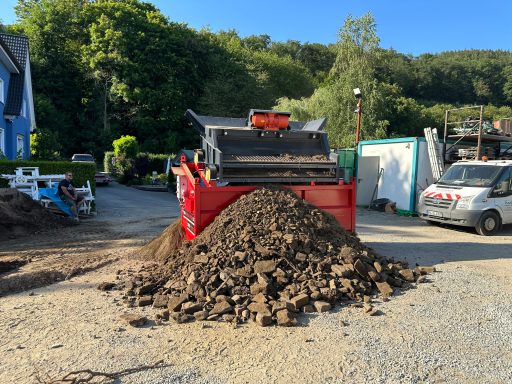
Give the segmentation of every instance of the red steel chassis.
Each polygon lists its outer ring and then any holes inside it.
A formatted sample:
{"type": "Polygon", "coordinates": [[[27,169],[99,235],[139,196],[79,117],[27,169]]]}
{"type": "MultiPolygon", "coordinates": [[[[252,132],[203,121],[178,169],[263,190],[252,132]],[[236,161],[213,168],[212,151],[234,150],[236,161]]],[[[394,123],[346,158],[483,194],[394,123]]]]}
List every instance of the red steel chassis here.
{"type": "MultiPolygon", "coordinates": [[[[180,167],[173,167],[173,173],[177,175],[178,191],[181,208],[181,223],[186,235],[186,240],[193,240],[207,226],[211,223],[220,212],[243,195],[251,192],[260,187],[255,185],[232,186],[218,186],[215,181],[207,180],[203,163],[185,162],[183,158],[180,167]]],[[[344,229],[351,232],[355,232],[356,194],[356,184],[354,178],[347,184],[342,180],[337,184],[318,184],[312,183],[305,185],[279,185],[282,187],[293,191],[296,195],[318,208],[332,214],[344,229]]]]}

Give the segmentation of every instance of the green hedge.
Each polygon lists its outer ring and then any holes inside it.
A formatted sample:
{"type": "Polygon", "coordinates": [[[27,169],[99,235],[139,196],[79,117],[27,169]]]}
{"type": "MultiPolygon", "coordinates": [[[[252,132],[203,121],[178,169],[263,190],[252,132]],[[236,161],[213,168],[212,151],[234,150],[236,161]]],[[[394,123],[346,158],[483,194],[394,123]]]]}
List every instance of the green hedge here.
{"type": "MultiPolygon", "coordinates": [[[[90,163],[83,163],[64,161],[44,161],[18,160],[14,161],[4,160],[0,160],[0,174],[14,174],[17,167],[39,167],[40,174],[63,174],[68,171],[73,172],[73,184],[77,187],[82,187],[89,180],[91,184],[92,192],[95,195],[96,186],[94,177],[96,172],[96,164],[90,163]]],[[[6,179],[0,178],[0,188],[8,188],[8,182],[6,179]]]]}
{"type": "Polygon", "coordinates": [[[158,174],[165,173],[165,162],[169,157],[173,159],[175,155],[173,154],[159,154],[145,153],[141,153],[137,155],[140,156],[147,156],[147,157],[149,161],[148,172],[147,174],[152,174],[153,171],[156,171],[158,174]]]}
{"type": "Polygon", "coordinates": [[[105,152],[104,155],[103,166],[104,164],[104,172],[106,172],[113,175],[116,173],[114,168],[115,160],[115,155],[113,151],[109,151],[111,152],[105,152]]]}

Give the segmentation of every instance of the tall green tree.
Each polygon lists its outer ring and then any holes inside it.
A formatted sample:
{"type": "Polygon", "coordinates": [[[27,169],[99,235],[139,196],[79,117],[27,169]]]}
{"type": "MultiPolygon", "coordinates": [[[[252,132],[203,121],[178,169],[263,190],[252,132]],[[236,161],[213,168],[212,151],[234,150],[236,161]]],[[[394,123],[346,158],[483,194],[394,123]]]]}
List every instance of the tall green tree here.
{"type": "Polygon", "coordinates": [[[266,34],[260,35],[252,35],[242,39],[242,46],[252,51],[261,51],[269,49],[271,44],[271,40],[270,36],[266,34]]]}
{"type": "Polygon", "coordinates": [[[328,46],[317,43],[305,43],[303,44],[298,41],[293,40],[289,40],[285,42],[271,42],[270,50],[281,57],[289,57],[296,61],[300,62],[311,74],[315,81],[316,85],[320,85],[326,78],[336,58],[336,53],[332,46],[328,46]]]}
{"type": "Polygon", "coordinates": [[[512,104],[512,64],[510,64],[503,69],[503,75],[504,81],[503,88],[503,92],[505,100],[509,103],[512,104]]]}
{"type": "Polygon", "coordinates": [[[59,114],[58,121],[52,121],[50,125],[45,125],[50,122],[39,115],[39,109],[35,109],[38,127],[56,132],[62,144],[62,154],[66,157],[70,156],[75,148],[80,147],[82,142],[87,141],[91,132],[79,129],[83,115],[82,107],[83,89],[83,76],[80,63],[80,47],[83,34],[83,24],[80,16],[84,6],[84,0],[20,0],[16,8],[16,13],[19,21],[15,28],[19,32],[28,36],[30,43],[30,50],[34,93],[36,98],[39,96],[59,114]]]}
{"type": "Polygon", "coordinates": [[[48,97],[42,94],[36,94],[34,97],[34,106],[37,113],[37,117],[38,127],[35,133],[31,134],[30,142],[31,156],[36,159],[49,160],[57,159],[61,156],[62,146],[59,136],[59,132],[51,127],[57,127],[60,123],[60,114],[48,97]]]}
{"type": "Polygon", "coordinates": [[[102,106],[103,126],[107,131],[109,114],[118,119],[118,134],[134,134],[140,139],[142,149],[163,152],[177,151],[172,146],[179,145],[176,140],[184,111],[189,103],[193,101],[193,95],[198,93],[194,58],[187,44],[194,34],[184,26],[171,23],[152,5],[134,0],[119,1],[115,0],[103,0],[89,4],[84,15],[88,26],[88,37],[82,48],[82,59],[85,64],[88,75],[95,80],[95,91],[92,95],[102,106]],[[110,102],[110,114],[106,110],[110,102]]]}
{"type": "Polygon", "coordinates": [[[335,146],[352,146],[355,142],[355,116],[354,111],[356,103],[353,92],[353,88],[360,88],[363,94],[364,100],[362,134],[364,139],[380,138],[386,136],[388,124],[385,93],[382,85],[375,78],[377,64],[379,59],[378,50],[379,41],[376,31],[376,25],[372,14],[367,14],[359,18],[347,17],[343,26],[340,30],[336,50],[336,60],[330,72],[327,85],[317,89],[311,98],[300,100],[280,99],[279,107],[289,109],[300,118],[305,119],[323,116],[328,117],[328,123],[326,129],[329,134],[331,144],[335,146]]]}
{"type": "Polygon", "coordinates": [[[265,48],[269,43],[266,36],[260,37],[264,40],[259,44],[253,43],[257,48],[248,46],[247,39],[241,39],[235,31],[227,31],[215,34],[203,29],[201,33],[205,40],[212,44],[209,49],[209,62],[210,70],[206,76],[204,92],[199,101],[199,110],[205,114],[223,114],[227,116],[244,116],[250,108],[271,108],[276,102],[278,98],[285,96],[294,98],[309,95],[314,91],[314,82],[308,70],[297,61],[288,56],[280,56],[271,50],[265,48]]]}
{"type": "Polygon", "coordinates": [[[196,105],[199,113],[207,115],[239,117],[245,115],[248,111],[261,96],[257,78],[251,74],[246,62],[246,49],[243,48],[241,40],[236,31],[223,31],[217,34],[205,29],[200,32],[201,43],[198,51],[201,56],[209,58],[205,60],[200,60],[201,65],[199,69],[201,73],[203,88],[196,105]]]}

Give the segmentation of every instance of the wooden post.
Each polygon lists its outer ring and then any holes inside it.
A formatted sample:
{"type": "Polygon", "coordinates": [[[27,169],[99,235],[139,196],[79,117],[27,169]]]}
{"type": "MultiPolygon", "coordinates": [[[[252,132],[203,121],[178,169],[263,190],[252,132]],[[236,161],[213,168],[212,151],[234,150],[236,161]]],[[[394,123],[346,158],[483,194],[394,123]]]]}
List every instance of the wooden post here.
{"type": "Polygon", "coordinates": [[[357,151],[357,147],[360,140],[360,130],[361,124],[362,104],[362,98],[360,98],[358,99],[357,110],[357,118],[356,137],[356,149],[357,151]]]}

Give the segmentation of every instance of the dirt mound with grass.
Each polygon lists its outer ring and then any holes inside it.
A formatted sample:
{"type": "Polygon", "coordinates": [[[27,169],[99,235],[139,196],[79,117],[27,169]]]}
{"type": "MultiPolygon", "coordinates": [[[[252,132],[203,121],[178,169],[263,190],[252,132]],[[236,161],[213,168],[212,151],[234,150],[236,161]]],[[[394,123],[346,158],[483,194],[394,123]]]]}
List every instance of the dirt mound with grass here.
{"type": "Polygon", "coordinates": [[[411,269],[404,263],[382,257],[366,246],[353,234],[346,232],[332,216],[308,204],[289,191],[276,189],[260,189],[242,197],[228,207],[192,242],[184,242],[180,248],[175,249],[176,228],[169,227],[161,236],[145,247],[144,252],[154,250],[157,260],[164,260],[164,273],[153,274],[146,271],[125,281],[128,305],[151,306],[167,309],[159,316],[165,319],[170,317],[179,322],[198,320],[221,320],[233,322],[243,322],[251,319],[264,326],[276,323],[285,326],[295,325],[297,312],[326,312],[339,303],[362,306],[369,315],[378,315],[379,311],[372,306],[372,301],[378,298],[386,299],[393,294],[395,288],[406,288],[411,283],[424,281],[423,276],[432,269],[419,267],[411,269]],[[172,233],[172,240],[165,237],[166,232],[172,233]]]}
{"type": "Polygon", "coordinates": [[[0,241],[27,235],[48,229],[71,224],[69,220],[55,215],[48,211],[37,202],[33,200],[27,195],[15,189],[0,188],[0,241]]]}

